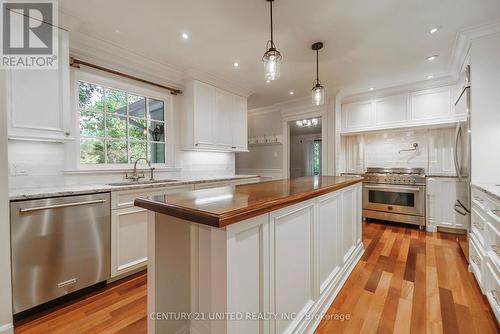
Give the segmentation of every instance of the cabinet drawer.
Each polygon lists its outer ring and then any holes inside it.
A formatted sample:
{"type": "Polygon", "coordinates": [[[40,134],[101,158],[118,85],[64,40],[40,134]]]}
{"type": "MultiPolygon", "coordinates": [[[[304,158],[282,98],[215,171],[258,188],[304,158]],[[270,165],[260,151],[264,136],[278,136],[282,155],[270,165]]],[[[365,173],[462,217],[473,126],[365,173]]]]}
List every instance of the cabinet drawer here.
{"type": "Polygon", "coordinates": [[[485,267],[485,293],[487,298],[496,317],[497,321],[500,321],[500,283],[498,267],[496,268],[491,262],[487,261],[485,267]]]}
{"type": "Polygon", "coordinates": [[[486,218],[487,216],[483,211],[474,205],[473,204],[471,212],[471,232],[476,238],[483,248],[486,246],[485,239],[485,232],[487,220],[486,218]]]}
{"type": "Polygon", "coordinates": [[[112,209],[120,209],[124,208],[133,207],[135,199],[139,197],[146,197],[176,192],[188,191],[193,189],[193,185],[189,185],[185,186],[171,186],[153,189],[144,189],[122,191],[118,191],[112,192],[111,201],[112,209]]]}
{"type": "Polygon", "coordinates": [[[486,212],[487,210],[487,195],[484,193],[476,189],[472,189],[471,196],[472,205],[477,207],[486,212]]]}
{"type": "Polygon", "coordinates": [[[485,266],[484,261],[485,263],[485,254],[482,248],[475,239],[474,235],[471,235],[470,239],[469,256],[471,270],[476,278],[478,284],[483,292],[484,293],[483,267],[485,266]]]}
{"type": "Polygon", "coordinates": [[[485,236],[486,247],[485,249],[488,255],[492,262],[498,270],[500,267],[500,256],[499,258],[500,250],[500,231],[497,225],[487,221],[486,226],[486,232],[485,236]]]}

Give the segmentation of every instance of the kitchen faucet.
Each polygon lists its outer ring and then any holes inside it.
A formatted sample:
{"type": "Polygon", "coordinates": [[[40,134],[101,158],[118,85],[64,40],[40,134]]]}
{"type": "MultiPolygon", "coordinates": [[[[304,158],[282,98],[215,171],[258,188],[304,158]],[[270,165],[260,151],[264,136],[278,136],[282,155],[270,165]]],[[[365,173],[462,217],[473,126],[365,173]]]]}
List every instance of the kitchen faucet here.
{"type": "Polygon", "coordinates": [[[144,172],[142,172],[142,175],[138,175],[137,170],[137,165],[140,160],[144,160],[148,165],[150,170],[150,180],[153,181],[154,179],[154,172],[155,168],[151,166],[151,162],[146,158],[141,157],[141,158],[136,159],[135,163],[134,164],[134,168],[132,174],[131,173],[130,177],[126,171],[126,177],[124,178],[129,179],[135,181],[137,181],[142,178],[145,178],[144,172]]]}

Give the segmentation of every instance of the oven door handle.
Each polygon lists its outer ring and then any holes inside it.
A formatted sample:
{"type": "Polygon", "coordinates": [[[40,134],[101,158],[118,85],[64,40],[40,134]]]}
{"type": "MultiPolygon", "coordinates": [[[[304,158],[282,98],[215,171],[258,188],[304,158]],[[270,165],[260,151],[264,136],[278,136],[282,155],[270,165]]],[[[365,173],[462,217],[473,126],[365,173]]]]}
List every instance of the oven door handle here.
{"type": "Polygon", "coordinates": [[[387,190],[391,191],[392,190],[401,190],[412,191],[417,192],[421,190],[420,187],[409,187],[391,186],[379,186],[365,185],[364,187],[368,189],[372,189],[387,190]]]}

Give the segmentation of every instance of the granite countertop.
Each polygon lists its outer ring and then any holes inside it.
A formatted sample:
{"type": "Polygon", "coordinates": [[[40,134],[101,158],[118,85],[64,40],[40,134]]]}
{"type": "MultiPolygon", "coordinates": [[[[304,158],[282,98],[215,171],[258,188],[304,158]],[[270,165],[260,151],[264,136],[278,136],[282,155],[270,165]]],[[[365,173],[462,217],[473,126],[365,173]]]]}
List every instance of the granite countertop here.
{"type": "Polygon", "coordinates": [[[314,176],[292,179],[286,179],[249,184],[239,185],[235,187],[226,187],[188,191],[176,194],[168,194],[136,199],[135,205],[155,212],[202,224],[221,228],[228,225],[257,216],[297,203],[341,189],[360,182],[365,178],[360,177],[338,176],[314,176]]]}
{"type": "Polygon", "coordinates": [[[496,200],[500,201],[500,185],[495,184],[481,183],[471,183],[471,186],[480,190],[495,198],[496,200]]]}
{"type": "Polygon", "coordinates": [[[103,192],[129,190],[148,189],[160,188],[167,186],[177,186],[212,182],[223,181],[228,181],[252,178],[258,177],[258,175],[235,175],[231,176],[209,177],[194,178],[179,180],[154,183],[141,183],[116,186],[105,184],[81,185],[73,185],[50,187],[11,189],[9,191],[9,197],[11,201],[36,199],[85,194],[99,193],[103,192]]]}

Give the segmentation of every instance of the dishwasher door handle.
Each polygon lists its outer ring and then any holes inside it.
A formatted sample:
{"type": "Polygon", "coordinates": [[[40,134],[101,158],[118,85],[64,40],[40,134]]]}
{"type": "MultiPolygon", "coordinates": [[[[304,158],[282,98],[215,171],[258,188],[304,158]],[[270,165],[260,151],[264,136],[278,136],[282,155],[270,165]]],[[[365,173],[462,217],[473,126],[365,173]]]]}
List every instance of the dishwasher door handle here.
{"type": "Polygon", "coordinates": [[[19,209],[20,213],[27,213],[31,212],[47,210],[51,209],[62,208],[79,206],[104,203],[107,201],[103,199],[99,199],[101,200],[96,200],[77,202],[50,205],[37,207],[29,208],[23,208],[19,209]]]}

